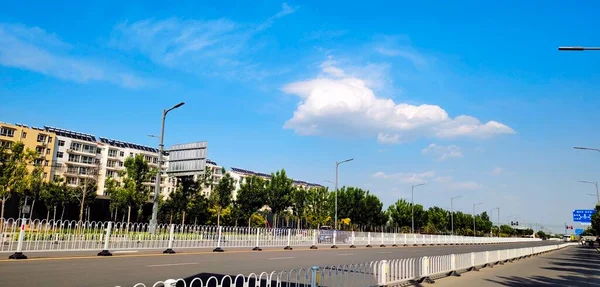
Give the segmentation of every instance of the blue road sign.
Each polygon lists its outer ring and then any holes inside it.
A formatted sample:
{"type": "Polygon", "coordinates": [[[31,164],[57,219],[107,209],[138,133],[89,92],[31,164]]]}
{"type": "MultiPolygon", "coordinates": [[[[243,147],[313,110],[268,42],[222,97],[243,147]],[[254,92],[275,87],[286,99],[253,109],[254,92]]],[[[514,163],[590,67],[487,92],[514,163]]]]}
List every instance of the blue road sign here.
{"type": "Polygon", "coordinates": [[[573,220],[574,222],[591,223],[591,218],[592,216],[595,212],[595,210],[574,210],[573,213],[573,220]]]}
{"type": "Polygon", "coordinates": [[[584,231],[584,229],[575,229],[575,235],[581,235],[584,231]]]}

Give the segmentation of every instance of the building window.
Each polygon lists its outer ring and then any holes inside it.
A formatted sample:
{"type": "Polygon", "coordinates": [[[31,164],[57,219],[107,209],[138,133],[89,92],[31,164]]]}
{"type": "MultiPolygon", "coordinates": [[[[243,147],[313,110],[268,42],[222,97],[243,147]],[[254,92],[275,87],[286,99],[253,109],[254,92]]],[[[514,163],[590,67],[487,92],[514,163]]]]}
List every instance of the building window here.
{"type": "Polygon", "coordinates": [[[69,158],[68,161],[71,162],[79,162],[80,157],[79,155],[69,154],[69,158]]]}
{"type": "Polygon", "coordinates": [[[61,177],[60,175],[54,175],[53,177],[53,181],[60,181],[61,177]]]}
{"type": "Polygon", "coordinates": [[[156,164],[157,164],[158,160],[158,158],[154,157],[153,159],[153,163],[156,164]]]}
{"type": "Polygon", "coordinates": [[[48,156],[51,152],[51,150],[50,149],[46,149],[46,153],[48,156]]]}
{"type": "Polygon", "coordinates": [[[115,178],[117,174],[116,172],[111,170],[107,170],[106,172],[106,176],[109,178],[115,178]]]}
{"type": "Polygon", "coordinates": [[[82,145],[78,143],[71,143],[70,149],[71,148],[73,150],[80,151],[81,149],[81,147],[82,145]]]}
{"type": "Polygon", "coordinates": [[[48,143],[51,143],[52,141],[52,137],[48,137],[48,143]]]}
{"type": "Polygon", "coordinates": [[[77,178],[71,177],[67,177],[66,180],[67,184],[72,185],[77,185],[77,178]]]}
{"type": "Polygon", "coordinates": [[[0,147],[4,147],[5,148],[10,149],[12,145],[12,142],[8,141],[0,141],[0,147]]]}
{"type": "Polygon", "coordinates": [[[124,151],[120,151],[120,157],[124,157],[124,151]]]}
{"type": "Polygon", "coordinates": [[[119,161],[118,163],[119,167],[123,167],[123,162],[119,161]]]}
{"type": "Polygon", "coordinates": [[[131,152],[130,151],[129,156],[133,156],[133,152],[131,152]]]}
{"type": "Polygon", "coordinates": [[[114,167],[116,166],[116,162],[111,160],[108,160],[107,163],[107,167],[114,167]]]}
{"type": "MultiPolygon", "coordinates": [[[[49,165],[49,161],[45,160],[44,161],[44,166],[48,166],[49,165]]],[[[44,177],[45,177],[45,176],[44,175],[44,177]]]]}
{"type": "Polygon", "coordinates": [[[46,135],[41,134],[37,136],[37,142],[44,143],[46,139],[46,135]]]}
{"type": "Polygon", "coordinates": [[[36,147],[36,151],[39,155],[43,155],[44,153],[44,148],[42,147],[36,147]]]}
{"type": "Polygon", "coordinates": [[[81,146],[83,147],[83,152],[96,154],[97,152],[97,151],[96,147],[89,145],[85,145],[81,146]]]}
{"type": "Polygon", "coordinates": [[[113,149],[109,149],[108,154],[109,157],[116,157],[117,155],[117,150],[113,149]]]}
{"type": "Polygon", "coordinates": [[[73,167],[71,166],[67,168],[67,173],[72,174],[78,174],[79,172],[79,168],[77,167],[73,167]]]}
{"type": "Polygon", "coordinates": [[[45,172],[44,171],[43,176],[44,179],[47,178],[48,174],[45,172]]]}
{"type": "Polygon", "coordinates": [[[85,164],[94,164],[95,161],[93,157],[83,156],[82,155],[82,160],[81,162],[85,164]]]}
{"type": "Polygon", "coordinates": [[[24,140],[27,136],[27,132],[23,131],[22,133],[22,137],[24,140]]]}
{"type": "Polygon", "coordinates": [[[61,140],[58,141],[58,146],[64,146],[65,145],[65,141],[61,140]]]}
{"type": "Polygon", "coordinates": [[[57,158],[63,158],[64,153],[62,152],[57,152],[57,158]]]}
{"type": "Polygon", "coordinates": [[[15,130],[13,129],[2,127],[0,127],[0,136],[14,137],[14,134],[15,130]]]}
{"type": "Polygon", "coordinates": [[[38,166],[42,165],[43,161],[42,159],[34,159],[34,166],[38,166]]]}

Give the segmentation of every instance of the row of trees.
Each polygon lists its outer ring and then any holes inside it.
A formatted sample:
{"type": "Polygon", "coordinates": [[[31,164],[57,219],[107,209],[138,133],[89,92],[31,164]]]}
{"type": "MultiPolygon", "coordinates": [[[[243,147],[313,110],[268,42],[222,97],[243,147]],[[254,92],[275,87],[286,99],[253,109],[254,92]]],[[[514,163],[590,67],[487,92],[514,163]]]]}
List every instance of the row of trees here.
{"type": "MultiPolygon", "coordinates": [[[[51,210],[53,210],[53,219],[56,219],[56,215],[57,207],[62,207],[61,218],[62,220],[66,206],[73,204],[77,204],[82,211],[93,202],[96,196],[96,184],[94,178],[84,178],[85,183],[83,187],[68,187],[62,177],[51,181],[46,181],[44,177],[44,167],[40,164],[36,164],[35,160],[41,157],[36,151],[25,148],[24,144],[20,142],[12,143],[10,149],[4,146],[0,147],[0,194],[1,200],[0,219],[5,217],[5,210],[6,202],[13,196],[18,195],[20,203],[19,206],[23,206],[25,199],[30,200],[30,215],[35,211],[36,203],[41,201],[47,208],[47,212],[46,219],[49,219],[51,210]]],[[[83,220],[83,212],[80,212],[79,221],[83,220]]]]}
{"type": "MultiPolygon", "coordinates": [[[[190,223],[201,224],[262,226],[270,224],[267,220],[272,213],[273,228],[282,222],[286,227],[317,228],[324,225],[333,225],[335,194],[324,187],[298,188],[293,185],[293,180],[287,177],[284,169],[272,174],[269,180],[257,176],[245,177],[234,199],[236,181],[226,172],[219,182],[214,182],[210,171],[196,179],[189,177],[179,178],[176,190],[160,203],[160,218],[162,222],[190,223]],[[205,190],[210,190],[210,197],[204,195],[205,190]]],[[[0,194],[2,202],[0,217],[4,218],[4,205],[11,195],[18,194],[20,199],[31,198],[32,211],[39,200],[47,206],[47,219],[52,209],[55,220],[57,207],[62,207],[61,220],[67,205],[75,204],[82,210],[95,200],[96,183],[92,178],[85,178],[85,187],[69,188],[63,178],[47,182],[43,180],[43,167],[33,165],[34,159],[40,156],[34,151],[26,150],[22,143],[14,143],[9,151],[0,147],[0,194]]],[[[338,193],[338,222],[340,229],[353,230],[359,229],[368,230],[384,227],[395,228],[404,232],[410,232],[412,204],[401,199],[385,210],[379,198],[368,191],[353,187],[342,187],[338,193]]],[[[108,178],[105,183],[105,191],[110,199],[111,220],[131,221],[132,211],[137,212],[136,221],[144,221],[143,209],[153,188],[152,180],[156,175],[157,169],[150,168],[142,155],[126,158],[124,165],[125,169],[119,173],[119,180],[108,178]]],[[[417,203],[414,207],[415,230],[424,233],[449,233],[451,229],[451,212],[438,207],[425,208],[417,203]]],[[[473,235],[473,215],[454,211],[454,234],[473,235]]],[[[474,216],[478,235],[489,233],[493,227],[487,212],[474,216]]],[[[510,226],[500,226],[500,233],[507,235],[518,235],[510,226]]],[[[78,220],[83,220],[81,212],[78,220]]]]}

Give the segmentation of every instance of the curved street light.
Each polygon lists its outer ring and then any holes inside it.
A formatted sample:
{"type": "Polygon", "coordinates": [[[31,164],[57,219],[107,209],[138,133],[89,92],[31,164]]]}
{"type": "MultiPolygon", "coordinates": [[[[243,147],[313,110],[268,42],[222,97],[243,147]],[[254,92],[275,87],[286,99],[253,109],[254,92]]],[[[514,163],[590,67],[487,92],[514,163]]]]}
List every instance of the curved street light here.
{"type": "Polygon", "coordinates": [[[425,185],[425,183],[420,183],[422,184],[412,185],[411,188],[411,219],[412,223],[411,228],[411,233],[414,233],[414,188],[417,187],[425,185]]]}

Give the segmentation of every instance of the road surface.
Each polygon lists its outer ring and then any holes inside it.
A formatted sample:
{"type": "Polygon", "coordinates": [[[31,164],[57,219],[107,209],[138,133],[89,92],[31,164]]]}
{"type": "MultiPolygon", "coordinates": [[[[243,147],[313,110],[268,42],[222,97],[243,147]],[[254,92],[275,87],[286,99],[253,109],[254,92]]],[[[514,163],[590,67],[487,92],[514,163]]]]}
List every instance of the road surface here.
{"type": "Polygon", "coordinates": [[[337,249],[321,248],[317,251],[306,248],[285,251],[280,248],[254,252],[247,250],[227,250],[223,253],[214,253],[209,250],[177,250],[177,254],[162,254],[156,251],[124,251],[120,253],[113,250],[113,257],[97,257],[95,253],[85,252],[73,253],[65,252],[25,254],[31,258],[24,260],[0,259],[0,286],[84,286],[88,287],[99,286],[131,286],[141,282],[151,287],[155,282],[171,278],[184,278],[204,273],[236,275],[306,268],[316,265],[326,266],[367,262],[385,259],[393,259],[450,254],[557,244],[557,242],[542,241],[538,242],[487,245],[404,247],[381,247],[349,249],[345,247],[337,249]]]}
{"type": "Polygon", "coordinates": [[[457,286],[475,287],[498,286],[600,286],[600,254],[595,249],[579,246],[575,246],[560,250],[538,256],[491,268],[484,268],[477,272],[469,272],[464,274],[460,277],[453,277],[443,278],[436,281],[436,287],[457,286]]]}

